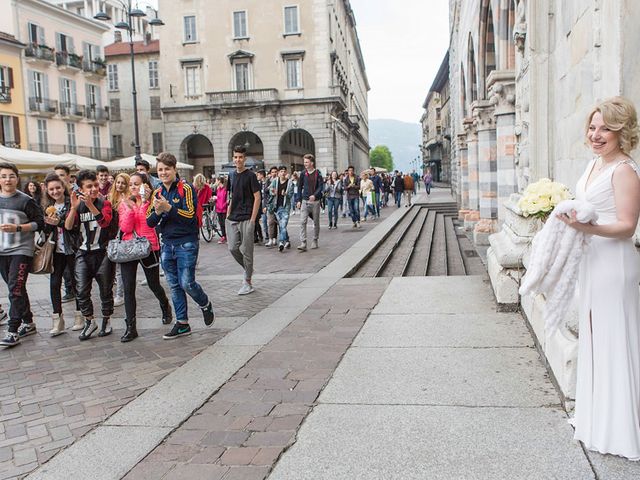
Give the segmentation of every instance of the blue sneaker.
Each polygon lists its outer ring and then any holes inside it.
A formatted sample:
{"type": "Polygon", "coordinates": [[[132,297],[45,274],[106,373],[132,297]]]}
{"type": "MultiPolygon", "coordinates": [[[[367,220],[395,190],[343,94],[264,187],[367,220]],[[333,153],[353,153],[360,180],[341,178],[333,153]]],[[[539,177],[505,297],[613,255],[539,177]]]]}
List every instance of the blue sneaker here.
{"type": "Polygon", "coordinates": [[[19,338],[23,338],[30,335],[37,333],[37,331],[35,323],[31,322],[32,323],[22,323],[18,330],[18,334],[19,338]]]}
{"type": "Polygon", "coordinates": [[[182,323],[176,322],[173,327],[171,331],[164,335],[163,334],[163,339],[168,340],[174,339],[182,336],[186,336],[191,334],[191,329],[189,323],[182,323]]]}
{"type": "Polygon", "coordinates": [[[1,340],[0,341],[0,345],[3,346],[8,347],[12,347],[19,344],[20,342],[20,338],[17,333],[10,333],[8,332],[5,338],[1,340]]]}

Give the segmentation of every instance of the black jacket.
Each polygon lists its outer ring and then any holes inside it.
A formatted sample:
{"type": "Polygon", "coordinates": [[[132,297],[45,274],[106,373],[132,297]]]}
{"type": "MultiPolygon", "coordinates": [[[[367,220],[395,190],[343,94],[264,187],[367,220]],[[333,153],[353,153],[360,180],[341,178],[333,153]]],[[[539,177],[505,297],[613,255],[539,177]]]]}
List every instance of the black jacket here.
{"type": "Polygon", "coordinates": [[[67,255],[74,255],[78,248],[78,234],[77,230],[68,230],[64,227],[65,221],[70,209],[70,198],[66,195],[65,198],[64,207],[59,215],[59,222],[57,226],[51,225],[45,222],[43,232],[47,235],[52,234],[52,242],[57,244],[59,232],[57,227],[61,227],[63,232],[64,254],[67,255]]]}

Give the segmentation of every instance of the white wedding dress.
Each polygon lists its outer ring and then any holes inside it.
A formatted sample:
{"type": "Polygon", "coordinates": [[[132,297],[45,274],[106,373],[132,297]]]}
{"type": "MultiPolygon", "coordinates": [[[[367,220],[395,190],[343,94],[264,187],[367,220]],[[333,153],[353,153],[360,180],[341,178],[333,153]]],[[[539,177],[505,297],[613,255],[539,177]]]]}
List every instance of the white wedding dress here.
{"type": "MultiPolygon", "coordinates": [[[[582,441],[587,449],[625,457],[632,460],[640,460],[640,258],[631,239],[612,239],[594,235],[580,266],[579,287],[579,347],[575,415],[575,439],[582,441]]],[[[587,180],[595,164],[593,159],[577,184],[576,195],[579,200],[587,201],[594,205],[599,216],[597,224],[610,224],[617,221],[612,178],[614,171],[623,161],[612,164],[586,187],[587,180]]],[[[638,173],[638,166],[630,160],[626,162],[638,173]]]]}

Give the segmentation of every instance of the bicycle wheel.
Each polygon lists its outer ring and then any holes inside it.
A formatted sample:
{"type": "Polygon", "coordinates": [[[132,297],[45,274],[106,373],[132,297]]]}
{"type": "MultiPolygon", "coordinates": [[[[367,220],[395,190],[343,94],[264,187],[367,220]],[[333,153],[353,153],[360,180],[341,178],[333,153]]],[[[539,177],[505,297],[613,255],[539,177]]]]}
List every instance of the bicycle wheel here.
{"type": "Polygon", "coordinates": [[[221,228],[220,227],[217,214],[216,213],[212,213],[211,218],[211,225],[214,232],[221,238],[222,238],[221,228]]]}
{"type": "Polygon", "coordinates": [[[201,232],[204,239],[208,244],[213,238],[213,231],[212,222],[210,216],[208,212],[203,212],[203,220],[201,228],[201,232]]]}

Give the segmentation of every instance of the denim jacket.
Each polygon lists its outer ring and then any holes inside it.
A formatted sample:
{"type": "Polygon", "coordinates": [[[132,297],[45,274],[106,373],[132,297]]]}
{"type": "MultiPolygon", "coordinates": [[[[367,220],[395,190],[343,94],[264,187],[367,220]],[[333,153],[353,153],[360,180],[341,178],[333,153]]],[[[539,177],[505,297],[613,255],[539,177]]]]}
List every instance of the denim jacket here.
{"type": "MultiPolygon", "coordinates": [[[[279,178],[275,178],[269,185],[269,197],[268,204],[267,208],[270,213],[275,213],[277,209],[277,192],[278,186],[280,182],[279,178]]],[[[294,185],[291,179],[289,179],[282,207],[289,211],[291,207],[294,194],[294,185]]]]}

